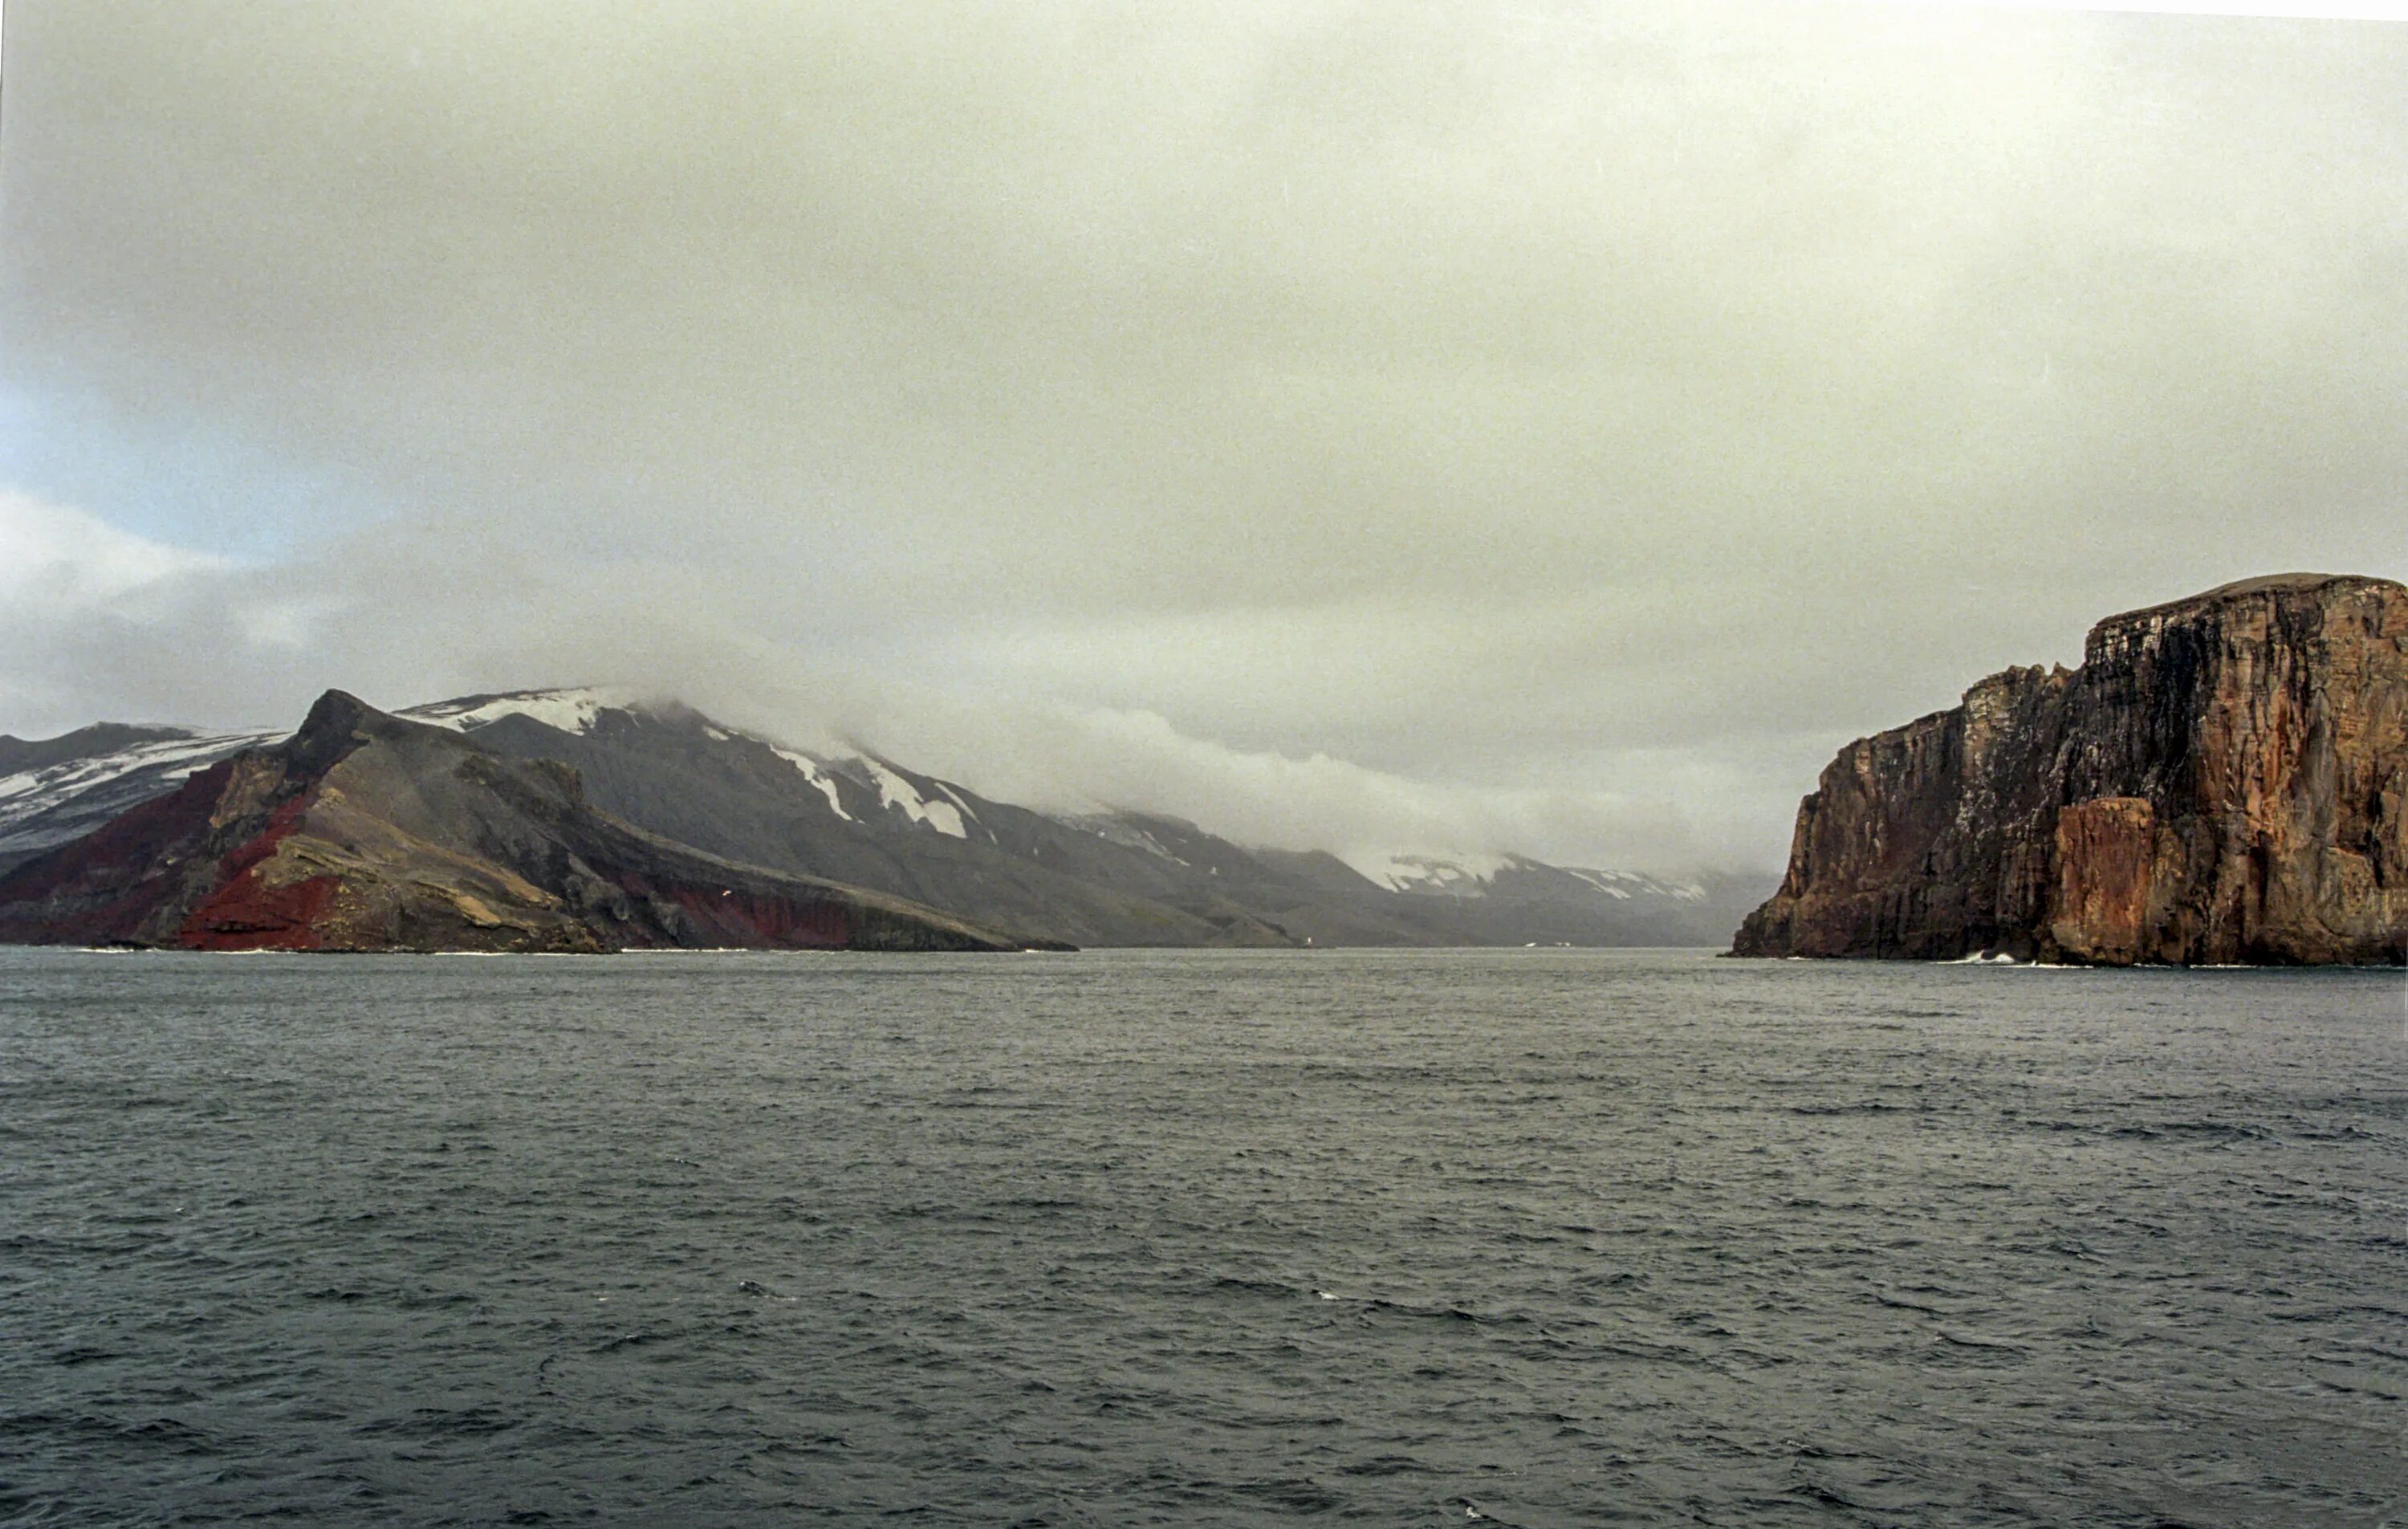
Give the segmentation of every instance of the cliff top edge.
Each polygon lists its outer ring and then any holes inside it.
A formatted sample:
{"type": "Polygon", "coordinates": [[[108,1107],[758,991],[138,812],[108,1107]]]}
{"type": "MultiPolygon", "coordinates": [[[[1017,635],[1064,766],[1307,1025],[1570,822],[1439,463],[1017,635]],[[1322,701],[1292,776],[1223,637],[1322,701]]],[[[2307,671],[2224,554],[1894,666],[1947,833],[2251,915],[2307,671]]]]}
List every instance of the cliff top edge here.
{"type": "Polygon", "coordinates": [[[2186,607],[2221,604],[2259,594],[2306,593],[2335,584],[2408,593],[2408,587],[2395,580],[2370,575],[2290,572],[2253,577],[2220,585],[2210,590],[2117,613],[2094,623],[2094,632],[2186,607]]]}

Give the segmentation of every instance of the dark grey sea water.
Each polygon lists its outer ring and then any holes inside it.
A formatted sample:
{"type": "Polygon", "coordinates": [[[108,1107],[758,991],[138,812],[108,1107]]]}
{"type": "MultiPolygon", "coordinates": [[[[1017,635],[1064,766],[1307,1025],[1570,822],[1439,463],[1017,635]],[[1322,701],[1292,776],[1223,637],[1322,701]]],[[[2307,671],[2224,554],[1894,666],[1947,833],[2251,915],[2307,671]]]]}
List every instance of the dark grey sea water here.
{"type": "Polygon", "coordinates": [[[1238,1524],[2388,1524],[2408,1520],[2408,1057],[2398,974],[2089,971],[1735,963],[1686,952],[1120,953],[1015,957],[690,956],[494,960],[119,956],[0,950],[0,1518],[14,1523],[1238,1524]]]}

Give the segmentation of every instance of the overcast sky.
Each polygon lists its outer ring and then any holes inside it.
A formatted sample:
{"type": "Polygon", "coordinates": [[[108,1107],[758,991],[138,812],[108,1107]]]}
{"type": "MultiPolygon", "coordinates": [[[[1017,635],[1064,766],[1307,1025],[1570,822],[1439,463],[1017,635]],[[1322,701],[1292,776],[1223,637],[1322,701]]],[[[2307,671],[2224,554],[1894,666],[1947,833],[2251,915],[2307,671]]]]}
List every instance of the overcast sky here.
{"type": "Polygon", "coordinates": [[[1247,839],[1365,848],[1523,850],[1587,864],[1778,865],[1796,801],[1838,743],[1939,707],[2008,663],[2073,662],[2095,618],[2248,575],[2294,567],[2408,576],[2408,27],[2388,23],[1881,7],[1544,4],[978,5],[330,3],[208,6],[10,0],[0,99],[0,730],[37,736],[99,718],[289,723],[330,684],[392,707],[471,691],[598,680],[643,684],[808,744],[846,734],[999,796],[1167,807],[1247,839]]]}

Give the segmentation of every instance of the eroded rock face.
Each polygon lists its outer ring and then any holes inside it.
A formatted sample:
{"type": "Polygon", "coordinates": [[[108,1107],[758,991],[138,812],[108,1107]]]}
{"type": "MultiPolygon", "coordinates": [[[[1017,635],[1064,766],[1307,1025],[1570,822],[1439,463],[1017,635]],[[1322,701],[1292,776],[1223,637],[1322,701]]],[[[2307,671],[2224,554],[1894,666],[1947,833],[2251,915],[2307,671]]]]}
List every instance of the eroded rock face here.
{"type": "Polygon", "coordinates": [[[1779,893],[1747,920],[1734,943],[1737,954],[1946,959],[1985,952],[2092,963],[2398,964],[2408,958],[2408,587],[2369,578],[2284,574],[2102,621],[2090,634],[2079,670],[2011,669],[1973,686],[1960,706],[1844,748],[1800,807],[1788,871],[1779,893]]]}
{"type": "Polygon", "coordinates": [[[2155,809],[2147,798],[2106,797],[2061,808],[2057,818],[2054,844],[2058,872],[2048,935],[2060,951],[2069,958],[2099,964],[2131,964],[2148,951],[2157,857],[2155,809]]]}

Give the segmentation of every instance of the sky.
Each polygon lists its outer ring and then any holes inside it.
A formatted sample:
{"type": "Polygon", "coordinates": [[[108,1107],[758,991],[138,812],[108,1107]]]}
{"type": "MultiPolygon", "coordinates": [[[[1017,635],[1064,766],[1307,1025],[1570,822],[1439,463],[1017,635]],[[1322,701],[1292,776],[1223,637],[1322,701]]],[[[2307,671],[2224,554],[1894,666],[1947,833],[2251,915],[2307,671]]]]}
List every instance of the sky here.
{"type": "Polygon", "coordinates": [[[289,724],[329,685],[391,707],[473,692],[583,682],[632,683],[807,746],[850,738],[1010,801],[1167,809],[1245,840],[1357,850],[1498,851],[1657,870],[1777,868],[1798,799],[1840,743],[1939,707],[2007,664],[2073,662],[2097,618],[2256,574],[2297,568],[2408,577],[2408,25],[2379,21],[1898,6],[1220,1],[1211,6],[362,0],[214,7],[10,0],[0,42],[0,731],[40,736],[98,719],[289,724]]]}

